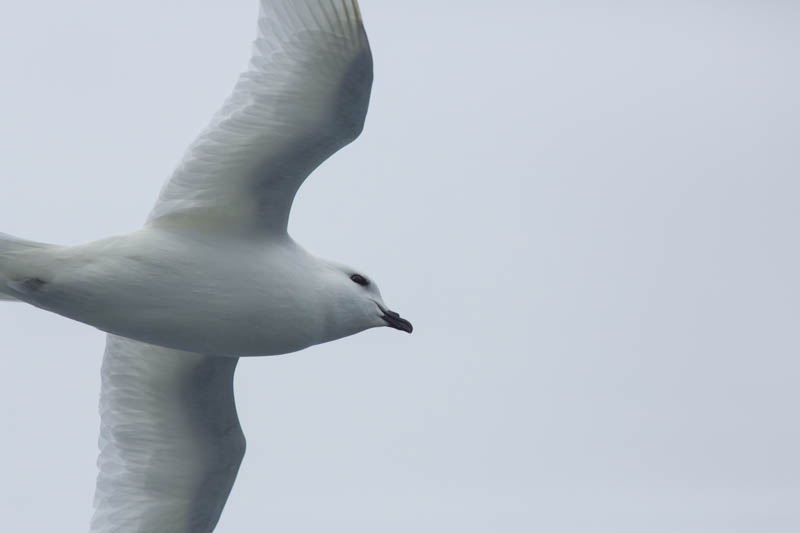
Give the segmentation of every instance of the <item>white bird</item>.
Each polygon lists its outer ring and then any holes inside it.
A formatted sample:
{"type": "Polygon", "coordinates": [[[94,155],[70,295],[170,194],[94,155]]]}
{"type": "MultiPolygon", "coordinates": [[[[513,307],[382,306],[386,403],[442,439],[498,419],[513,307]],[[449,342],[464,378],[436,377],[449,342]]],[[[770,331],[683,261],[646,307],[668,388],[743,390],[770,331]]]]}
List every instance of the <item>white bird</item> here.
{"type": "Polygon", "coordinates": [[[233,398],[233,376],[238,357],[284,354],[382,325],[411,333],[412,325],[386,307],[375,284],[360,271],[310,255],[288,236],[287,223],[293,198],[306,177],[328,157],[355,139],[362,131],[372,86],[372,56],[356,0],[261,0],[257,37],[248,70],[242,74],[228,100],[191,147],[163,189],[144,227],[136,232],[73,247],[47,245],[0,234],[0,299],[25,302],[109,332],[102,370],[100,454],[92,532],[210,532],[216,527],[246,449],[233,398]]]}

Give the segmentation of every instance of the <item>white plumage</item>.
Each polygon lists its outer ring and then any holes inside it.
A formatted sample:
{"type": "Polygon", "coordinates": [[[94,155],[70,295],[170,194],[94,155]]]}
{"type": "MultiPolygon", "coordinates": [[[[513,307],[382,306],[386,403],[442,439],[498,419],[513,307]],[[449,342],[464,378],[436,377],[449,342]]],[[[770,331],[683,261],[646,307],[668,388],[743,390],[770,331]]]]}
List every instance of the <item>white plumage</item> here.
{"type": "Polygon", "coordinates": [[[95,497],[95,511],[91,530],[97,532],[198,532],[213,531],[233,484],[245,450],[245,440],[237,418],[233,394],[233,376],[238,359],[206,356],[193,353],[175,351],[109,335],[102,368],[100,454],[98,460],[99,472],[95,497]]]}
{"type": "Polygon", "coordinates": [[[363,128],[372,84],[372,58],[356,0],[263,0],[259,20],[259,34],[254,46],[249,70],[242,74],[232,94],[203,134],[192,144],[182,162],[164,188],[149,219],[153,225],[207,223],[231,225],[242,230],[285,232],[292,200],[303,180],[324,160],[357,137],[363,128]]]}
{"type": "Polygon", "coordinates": [[[410,332],[412,324],[387,309],[375,284],[349,267],[311,255],[289,237],[286,227],[293,198],[306,177],[329,156],[356,138],[363,128],[372,82],[372,58],[356,0],[261,0],[257,37],[248,70],[242,74],[232,94],[188,151],[163,189],[143,229],[72,248],[35,243],[0,234],[0,299],[16,299],[94,326],[109,333],[102,371],[100,454],[92,532],[138,533],[207,532],[214,530],[234,481],[246,447],[233,398],[233,376],[238,357],[286,353],[383,325],[410,332]]]}

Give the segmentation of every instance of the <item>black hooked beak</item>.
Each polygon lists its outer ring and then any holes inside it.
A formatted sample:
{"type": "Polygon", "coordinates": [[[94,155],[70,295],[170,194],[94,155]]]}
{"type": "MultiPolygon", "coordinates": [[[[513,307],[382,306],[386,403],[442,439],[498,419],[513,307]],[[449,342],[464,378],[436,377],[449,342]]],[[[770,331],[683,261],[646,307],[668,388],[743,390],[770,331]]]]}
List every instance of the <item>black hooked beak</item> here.
{"type": "Polygon", "coordinates": [[[402,318],[398,313],[389,310],[381,309],[384,313],[382,316],[383,320],[391,327],[399,330],[404,331],[410,334],[413,330],[412,324],[407,320],[402,318]]]}

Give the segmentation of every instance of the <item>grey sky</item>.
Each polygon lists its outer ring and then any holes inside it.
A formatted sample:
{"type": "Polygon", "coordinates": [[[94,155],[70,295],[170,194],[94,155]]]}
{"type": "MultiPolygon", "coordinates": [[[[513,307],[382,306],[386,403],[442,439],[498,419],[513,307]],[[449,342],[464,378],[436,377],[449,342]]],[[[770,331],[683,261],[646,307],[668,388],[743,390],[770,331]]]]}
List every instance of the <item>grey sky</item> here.
{"type": "MultiPolygon", "coordinates": [[[[800,432],[797,421],[800,339],[799,170],[800,6],[790,2],[520,2],[360,1],[375,56],[376,80],[365,135],[314,173],[297,198],[290,229],[297,240],[317,254],[361,267],[379,281],[386,301],[416,324],[414,336],[375,331],[289,356],[241,362],[237,378],[238,405],[249,449],[218,531],[477,532],[794,532],[800,530],[800,432]]],[[[49,242],[78,243],[140,225],[176,160],[228,93],[248,57],[257,1],[44,1],[7,4],[1,17],[0,231],[49,242]]],[[[23,305],[0,304],[3,344],[0,360],[0,513],[3,531],[84,531],[91,513],[98,427],[97,402],[103,334],[23,305]]]]}

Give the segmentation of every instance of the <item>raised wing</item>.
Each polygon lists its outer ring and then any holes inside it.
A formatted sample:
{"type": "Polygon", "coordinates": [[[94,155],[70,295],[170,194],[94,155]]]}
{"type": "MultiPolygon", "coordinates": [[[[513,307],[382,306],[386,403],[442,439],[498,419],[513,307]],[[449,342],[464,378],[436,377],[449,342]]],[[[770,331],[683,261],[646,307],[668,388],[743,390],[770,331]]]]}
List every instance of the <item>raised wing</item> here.
{"type": "Polygon", "coordinates": [[[237,359],[206,356],[167,349],[109,335],[102,368],[101,419],[99,469],[91,531],[107,533],[142,533],[149,532],[192,533],[211,532],[217,523],[235,479],[245,450],[245,441],[238,421],[233,394],[233,377],[237,359]]]}
{"type": "Polygon", "coordinates": [[[295,194],[306,177],[328,157],[355,139],[362,132],[372,85],[372,57],[356,0],[261,0],[258,34],[249,68],[240,78],[232,94],[207,128],[190,147],[183,160],[163,189],[148,222],[154,225],[210,226],[220,230],[284,233],[295,194]]]}

